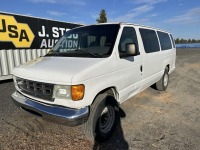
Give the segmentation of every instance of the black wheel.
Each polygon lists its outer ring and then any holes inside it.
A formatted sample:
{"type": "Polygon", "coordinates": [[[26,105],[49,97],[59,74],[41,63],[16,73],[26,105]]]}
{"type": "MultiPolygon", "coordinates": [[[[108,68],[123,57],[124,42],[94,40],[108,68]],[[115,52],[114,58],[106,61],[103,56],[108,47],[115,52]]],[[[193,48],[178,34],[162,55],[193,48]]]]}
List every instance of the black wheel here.
{"type": "Polygon", "coordinates": [[[87,138],[92,141],[97,140],[95,141],[102,142],[108,139],[112,134],[114,129],[115,129],[118,119],[119,115],[118,114],[119,111],[118,106],[114,98],[106,93],[105,93],[97,96],[95,100],[90,109],[90,114],[88,120],[84,125],[84,131],[87,138]]]}
{"type": "Polygon", "coordinates": [[[165,91],[167,88],[169,81],[169,75],[168,71],[169,73],[169,69],[167,66],[162,77],[156,84],[156,89],[160,91],[165,91]]]}

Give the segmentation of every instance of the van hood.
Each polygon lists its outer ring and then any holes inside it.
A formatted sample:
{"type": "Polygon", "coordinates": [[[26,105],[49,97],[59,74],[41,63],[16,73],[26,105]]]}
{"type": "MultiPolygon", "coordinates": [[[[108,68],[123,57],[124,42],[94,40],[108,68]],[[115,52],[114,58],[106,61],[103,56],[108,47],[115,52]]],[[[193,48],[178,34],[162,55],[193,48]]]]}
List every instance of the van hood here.
{"type": "Polygon", "coordinates": [[[19,66],[13,70],[13,75],[19,77],[34,81],[50,83],[59,84],[70,84],[73,82],[78,82],[82,80],[86,80],[90,78],[92,78],[99,75],[103,73],[103,72],[90,73],[95,71],[94,68],[98,70],[98,67],[103,67],[105,64],[106,58],[89,58],[69,57],[42,57],[37,59],[36,59],[19,66]]]}

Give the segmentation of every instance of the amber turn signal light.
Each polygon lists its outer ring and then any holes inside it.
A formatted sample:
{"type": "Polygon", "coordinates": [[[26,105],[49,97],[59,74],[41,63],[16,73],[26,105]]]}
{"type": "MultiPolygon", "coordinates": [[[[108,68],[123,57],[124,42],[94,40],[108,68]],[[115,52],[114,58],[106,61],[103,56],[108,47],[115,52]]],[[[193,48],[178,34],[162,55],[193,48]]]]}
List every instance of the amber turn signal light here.
{"type": "Polygon", "coordinates": [[[85,86],[81,84],[82,85],[72,85],[71,88],[71,92],[72,100],[77,101],[83,99],[84,96],[85,86]]]}

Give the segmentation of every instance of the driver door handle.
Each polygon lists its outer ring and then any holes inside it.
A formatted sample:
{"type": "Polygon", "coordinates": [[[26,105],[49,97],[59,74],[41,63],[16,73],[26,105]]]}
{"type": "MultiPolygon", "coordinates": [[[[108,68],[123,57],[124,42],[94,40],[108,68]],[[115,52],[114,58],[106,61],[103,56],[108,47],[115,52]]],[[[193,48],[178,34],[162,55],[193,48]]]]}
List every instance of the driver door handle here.
{"type": "Polygon", "coordinates": [[[140,71],[143,72],[143,66],[141,64],[140,68],[140,71]]]}

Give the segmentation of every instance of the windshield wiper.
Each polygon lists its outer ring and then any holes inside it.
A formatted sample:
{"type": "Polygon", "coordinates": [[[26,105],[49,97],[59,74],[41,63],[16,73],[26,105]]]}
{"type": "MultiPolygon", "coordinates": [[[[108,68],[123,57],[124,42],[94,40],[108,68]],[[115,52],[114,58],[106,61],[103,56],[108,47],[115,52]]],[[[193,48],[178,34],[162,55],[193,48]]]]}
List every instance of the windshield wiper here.
{"type": "Polygon", "coordinates": [[[78,49],[74,51],[83,53],[88,54],[93,57],[96,58],[100,56],[102,57],[102,55],[91,53],[82,49],[80,50],[78,50],[78,49]]]}
{"type": "Polygon", "coordinates": [[[51,50],[44,56],[58,56],[59,52],[51,50]]]}
{"type": "Polygon", "coordinates": [[[66,55],[70,57],[70,56],[74,56],[78,54],[79,53],[86,54],[93,57],[94,58],[103,57],[103,55],[102,55],[91,53],[82,49],[81,50],[77,49],[76,50],[65,52],[51,51],[51,50],[44,56],[66,56],[66,55]]]}

